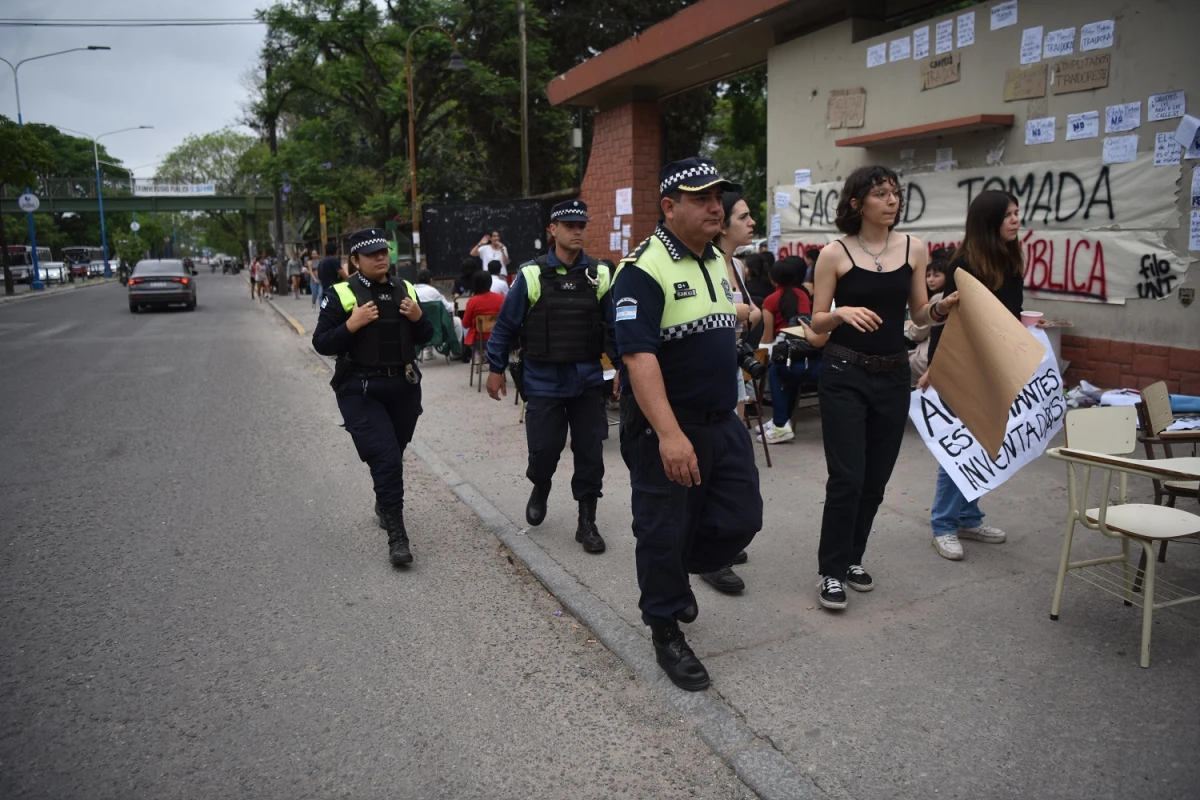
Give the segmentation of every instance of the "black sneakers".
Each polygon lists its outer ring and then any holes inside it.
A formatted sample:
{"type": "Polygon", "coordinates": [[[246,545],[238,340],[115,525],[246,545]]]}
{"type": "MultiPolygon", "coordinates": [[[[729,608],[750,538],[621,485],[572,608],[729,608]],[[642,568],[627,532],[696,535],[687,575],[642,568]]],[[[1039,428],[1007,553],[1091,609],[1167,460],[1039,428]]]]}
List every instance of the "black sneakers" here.
{"type": "Polygon", "coordinates": [[[740,565],[748,563],[748,555],[746,551],[742,550],[736,555],[734,557],[731,562],[731,565],[740,565]]]}
{"type": "Polygon", "coordinates": [[[702,691],[710,685],[710,679],[707,671],[688,645],[676,621],[668,624],[651,624],[652,639],[656,653],[657,662],[671,680],[677,687],[689,691],[702,691]]]}
{"type": "Polygon", "coordinates": [[[851,588],[859,592],[870,592],[874,587],[874,583],[872,578],[861,565],[853,565],[848,568],[847,578],[845,582],[851,588]]]}
{"type": "Polygon", "coordinates": [[[825,608],[833,610],[841,610],[847,608],[847,597],[841,581],[830,576],[823,576],[818,584],[819,594],[819,602],[825,608]]]}
{"type": "Polygon", "coordinates": [[[701,579],[722,593],[735,594],[742,592],[745,588],[745,582],[735,574],[729,565],[716,571],[699,575],[701,579]]]}

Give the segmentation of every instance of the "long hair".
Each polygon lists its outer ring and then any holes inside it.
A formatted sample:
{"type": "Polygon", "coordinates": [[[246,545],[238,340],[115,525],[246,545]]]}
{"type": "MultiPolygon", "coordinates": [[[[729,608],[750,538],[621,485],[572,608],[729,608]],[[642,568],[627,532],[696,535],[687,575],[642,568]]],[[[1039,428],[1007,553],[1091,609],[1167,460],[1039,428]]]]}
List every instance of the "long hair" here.
{"type": "Polygon", "coordinates": [[[861,211],[867,197],[876,187],[890,183],[896,187],[899,201],[896,217],[896,222],[903,218],[903,196],[899,194],[900,184],[898,174],[883,165],[861,167],[853,171],[845,180],[838,203],[835,222],[838,229],[848,235],[856,235],[861,231],[862,223],[861,211]],[[854,208],[851,204],[852,200],[858,200],[858,207],[854,208]]]}
{"type": "MultiPolygon", "coordinates": [[[[724,215],[722,224],[722,228],[727,228],[734,206],[744,197],[739,192],[725,191],[722,196],[722,204],[724,215]]],[[[725,249],[722,246],[723,233],[719,230],[712,240],[712,244],[725,253],[725,249]]]]}
{"type": "Polygon", "coordinates": [[[803,279],[807,266],[799,256],[788,256],[776,262],[770,269],[770,276],[772,280],[782,291],[780,302],[780,319],[775,328],[786,327],[789,322],[799,312],[799,300],[793,287],[800,283],[803,279]]]}
{"type": "Polygon", "coordinates": [[[1000,230],[1005,218],[1009,204],[1018,204],[1017,198],[1007,192],[998,190],[989,190],[980,193],[971,203],[966,220],[964,237],[954,254],[954,260],[965,259],[967,271],[977,278],[993,292],[997,291],[1008,277],[1023,278],[1024,266],[1020,244],[1016,241],[1004,242],[1000,230]]]}
{"type": "Polygon", "coordinates": [[[492,283],[492,274],[485,271],[478,271],[472,277],[471,286],[473,295],[481,295],[486,294],[491,291],[492,283]]]}

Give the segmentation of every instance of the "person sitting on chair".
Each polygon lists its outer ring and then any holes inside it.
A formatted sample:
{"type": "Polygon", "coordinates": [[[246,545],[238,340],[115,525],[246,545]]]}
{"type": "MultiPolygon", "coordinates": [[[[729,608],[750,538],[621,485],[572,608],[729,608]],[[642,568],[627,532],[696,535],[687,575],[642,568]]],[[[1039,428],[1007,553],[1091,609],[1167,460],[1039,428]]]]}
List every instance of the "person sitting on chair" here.
{"type": "Polygon", "coordinates": [[[492,291],[493,275],[488,272],[481,271],[476,273],[472,280],[472,297],[468,300],[461,323],[464,333],[463,342],[465,346],[462,358],[464,363],[471,362],[472,348],[478,348],[482,359],[486,341],[478,341],[475,323],[478,316],[498,315],[505,298],[499,293],[492,291]]]}
{"type": "Polygon", "coordinates": [[[764,342],[774,342],[768,376],[774,418],[763,426],[763,434],[771,445],[786,442],[795,437],[790,422],[802,384],[816,384],[821,364],[821,349],[829,338],[828,334],[815,334],[809,326],[812,308],[812,299],[802,286],[805,261],[792,255],[777,262],[770,268],[770,278],[777,289],[763,301],[764,342]],[[784,327],[800,326],[805,336],[801,338],[780,333],[784,327]]]}

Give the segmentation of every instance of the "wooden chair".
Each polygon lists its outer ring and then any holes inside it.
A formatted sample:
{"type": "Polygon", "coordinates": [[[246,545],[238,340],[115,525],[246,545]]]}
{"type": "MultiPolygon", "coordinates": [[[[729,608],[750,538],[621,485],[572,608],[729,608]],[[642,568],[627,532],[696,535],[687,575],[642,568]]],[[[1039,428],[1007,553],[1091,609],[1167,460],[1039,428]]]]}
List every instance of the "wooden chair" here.
{"type": "Polygon", "coordinates": [[[495,324],[498,315],[480,315],[475,318],[476,346],[472,348],[472,355],[470,365],[469,386],[474,384],[476,375],[478,375],[478,383],[477,392],[482,392],[484,366],[487,362],[484,353],[486,343],[495,324]]]}
{"type": "Polygon", "coordinates": [[[1160,480],[1187,479],[1200,473],[1164,460],[1145,461],[1124,457],[1136,447],[1135,410],[1130,407],[1102,407],[1069,411],[1066,420],[1066,446],[1047,451],[1051,458],[1067,462],[1069,514],[1050,615],[1050,619],[1058,621],[1066,575],[1071,574],[1123,600],[1126,606],[1141,604],[1143,615],[1140,667],[1148,668],[1153,611],[1163,608],[1200,600],[1200,595],[1157,577],[1152,544],[1200,534],[1200,516],[1157,504],[1126,503],[1128,475],[1160,480]],[[1122,554],[1071,562],[1070,556],[1076,524],[1121,542],[1122,554]],[[1092,472],[1098,471],[1099,507],[1088,508],[1092,472]],[[1141,547],[1144,567],[1135,569],[1130,561],[1131,544],[1141,547]],[[1119,475],[1120,504],[1110,504],[1114,472],[1119,475]],[[1141,596],[1135,593],[1134,574],[1146,585],[1141,596]]]}
{"type": "MultiPolygon", "coordinates": [[[[1170,400],[1166,383],[1160,381],[1145,388],[1142,393],[1142,401],[1136,405],[1141,432],[1137,440],[1143,444],[1147,459],[1154,459],[1159,457],[1155,448],[1161,446],[1164,458],[1178,458],[1172,447],[1191,445],[1192,456],[1196,456],[1196,448],[1200,441],[1200,430],[1168,431],[1168,427],[1175,422],[1170,405],[1170,400]]],[[[1156,504],[1161,504],[1165,496],[1167,506],[1174,507],[1177,498],[1182,497],[1200,500],[1200,481],[1157,481],[1153,482],[1156,504]]]]}
{"type": "Polygon", "coordinates": [[[749,403],[747,403],[744,422],[749,430],[754,430],[751,426],[751,419],[757,424],[758,436],[762,444],[767,468],[771,468],[772,464],[767,440],[764,432],[762,412],[769,371],[769,363],[770,351],[759,348],[755,354],[758,361],[767,367],[760,379],[752,380],[750,375],[743,370],[741,374],[744,381],[750,381],[754,391],[753,412],[750,411],[749,403]]]}

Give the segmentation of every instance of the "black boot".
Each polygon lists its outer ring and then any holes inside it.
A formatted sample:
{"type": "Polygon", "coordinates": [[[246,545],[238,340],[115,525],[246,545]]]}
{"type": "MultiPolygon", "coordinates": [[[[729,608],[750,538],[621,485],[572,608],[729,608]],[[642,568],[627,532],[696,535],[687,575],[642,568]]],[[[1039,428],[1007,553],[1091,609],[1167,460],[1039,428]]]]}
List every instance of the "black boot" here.
{"type": "Polygon", "coordinates": [[[380,506],[377,501],[374,508],[377,519],[378,525],[381,529],[387,530],[387,527],[384,518],[383,512],[380,506]]]}
{"type": "Polygon", "coordinates": [[[574,540],[582,544],[584,551],[591,553],[601,553],[605,551],[606,545],[598,530],[595,521],[597,498],[591,497],[579,502],[578,525],[574,540]]]}
{"type": "Polygon", "coordinates": [[[742,592],[745,588],[745,582],[735,574],[729,565],[714,572],[700,574],[701,579],[722,593],[735,594],[742,592]]]}
{"type": "Polygon", "coordinates": [[[393,510],[383,512],[382,516],[388,534],[389,558],[393,566],[399,566],[410,564],[413,560],[413,556],[410,550],[408,538],[404,523],[402,507],[393,510]]]}
{"type": "Polygon", "coordinates": [[[687,624],[694,622],[698,617],[698,604],[693,594],[692,600],[690,604],[676,614],[677,621],[687,624]]]}
{"type": "Polygon", "coordinates": [[[707,671],[688,645],[682,632],[675,621],[668,624],[651,624],[652,638],[655,649],[657,662],[674,684],[680,688],[689,691],[702,691],[710,685],[710,679],[707,671]]]}
{"type": "Polygon", "coordinates": [[[528,524],[532,526],[539,526],[545,518],[547,509],[547,501],[550,490],[550,485],[540,486],[535,484],[532,491],[526,506],[526,519],[528,524]]]}

